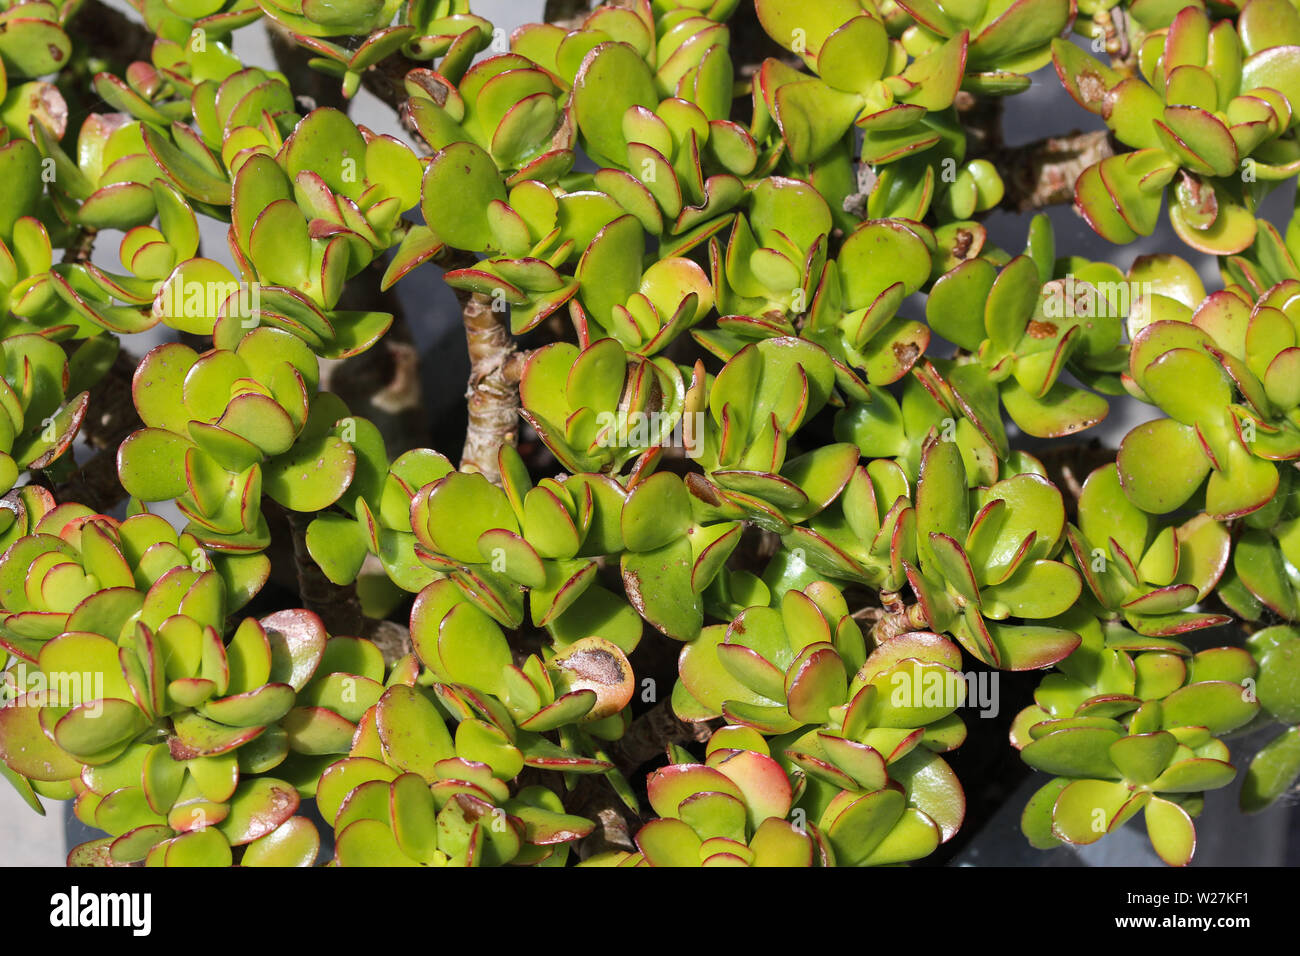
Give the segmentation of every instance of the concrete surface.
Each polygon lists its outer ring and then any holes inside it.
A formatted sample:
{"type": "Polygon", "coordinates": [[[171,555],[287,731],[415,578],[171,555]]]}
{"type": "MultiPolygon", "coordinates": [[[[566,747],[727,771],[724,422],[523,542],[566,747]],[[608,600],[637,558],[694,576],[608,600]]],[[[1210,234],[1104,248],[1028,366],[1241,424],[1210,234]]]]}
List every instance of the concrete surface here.
{"type": "Polygon", "coordinates": [[[38,816],[7,783],[0,781],[0,867],[62,867],[66,856],[64,829],[63,804],[46,800],[46,816],[38,816]]]}

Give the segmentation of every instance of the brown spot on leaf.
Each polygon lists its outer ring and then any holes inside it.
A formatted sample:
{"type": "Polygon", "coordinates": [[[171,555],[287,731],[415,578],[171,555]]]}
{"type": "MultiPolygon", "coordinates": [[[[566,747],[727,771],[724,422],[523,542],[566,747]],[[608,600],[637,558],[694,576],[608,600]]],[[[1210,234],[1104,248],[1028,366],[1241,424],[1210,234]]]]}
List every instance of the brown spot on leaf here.
{"type": "Polygon", "coordinates": [[[266,796],[265,804],[251,814],[243,832],[234,834],[232,842],[237,845],[250,842],[275,830],[296,811],[300,803],[300,798],[296,791],[279,786],[272,786],[266,796]]]}
{"type": "MultiPolygon", "coordinates": [[[[1102,100],[1106,92],[1106,88],[1099,74],[1094,70],[1085,70],[1077,77],[1077,86],[1086,104],[1091,104],[1102,100]]],[[[1108,110],[1109,106],[1103,107],[1108,110]]]]}
{"type": "Polygon", "coordinates": [[[62,61],[64,57],[64,52],[55,44],[51,43],[46,46],[52,60],[57,63],[62,61]]]}
{"type": "Polygon", "coordinates": [[[644,601],[641,592],[641,585],[639,576],[636,572],[628,570],[623,572],[623,578],[625,590],[630,603],[640,612],[644,612],[644,601]]]}
{"type": "Polygon", "coordinates": [[[1200,179],[1184,170],[1180,170],[1179,179],[1175,186],[1175,193],[1179,203],[1188,217],[1192,226],[1199,229],[1206,229],[1215,222],[1218,216],[1217,194],[1213,188],[1206,188],[1206,184],[1200,179]]]}
{"type": "Polygon", "coordinates": [[[974,241],[974,237],[970,230],[964,229],[960,229],[956,231],[956,236],[953,248],[953,253],[956,259],[965,259],[969,252],[974,241]]]}
{"type": "Polygon", "coordinates": [[[698,499],[710,505],[717,506],[723,504],[723,499],[712,484],[696,473],[692,472],[686,476],[685,482],[688,490],[698,499]]]}
{"type": "Polygon", "coordinates": [[[168,740],[169,753],[173,760],[180,761],[198,758],[202,756],[199,751],[182,742],[178,737],[170,737],[168,740]]]}
{"type": "Polygon", "coordinates": [[[920,354],[920,350],[915,342],[895,342],[892,347],[896,360],[901,367],[909,368],[914,365],[920,354]]]}
{"type": "Polygon", "coordinates": [[[1038,339],[1044,339],[1053,337],[1057,331],[1057,327],[1055,323],[1037,320],[1031,320],[1028,324],[1026,331],[1030,337],[1038,339]]]}
{"type": "Polygon", "coordinates": [[[580,679],[608,685],[621,682],[624,678],[625,672],[621,662],[615,655],[602,648],[592,648],[579,651],[557,661],[558,665],[580,679]]]}
{"type": "Polygon", "coordinates": [[[567,692],[590,690],[596,694],[596,700],[584,720],[599,720],[617,713],[623,709],[631,699],[635,683],[629,662],[621,649],[613,643],[598,636],[591,636],[576,642],[552,663],[564,674],[556,688],[567,692]]]}

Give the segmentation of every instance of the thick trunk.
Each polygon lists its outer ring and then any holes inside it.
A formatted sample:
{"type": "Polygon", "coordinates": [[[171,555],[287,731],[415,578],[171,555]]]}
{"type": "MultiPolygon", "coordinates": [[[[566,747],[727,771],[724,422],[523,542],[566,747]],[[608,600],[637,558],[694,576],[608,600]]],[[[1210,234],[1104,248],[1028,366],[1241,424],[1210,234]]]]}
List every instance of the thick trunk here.
{"type": "Polygon", "coordinates": [[[482,474],[496,485],[500,480],[497,455],[502,444],[516,445],[518,430],[519,386],[524,356],[518,352],[506,326],[506,312],[492,310],[492,299],[479,293],[460,293],[460,299],[470,364],[467,431],[460,464],[460,471],[482,474]]]}
{"type": "Polygon", "coordinates": [[[1024,146],[1005,150],[1002,154],[1000,166],[1006,187],[1005,205],[1019,212],[1041,209],[1047,206],[1073,202],[1075,183],[1082,172],[1090,166],[1115,154],[1108,129],[1084,132],[1076,131],[1064,136],[1046,138],[1024,146]]]}

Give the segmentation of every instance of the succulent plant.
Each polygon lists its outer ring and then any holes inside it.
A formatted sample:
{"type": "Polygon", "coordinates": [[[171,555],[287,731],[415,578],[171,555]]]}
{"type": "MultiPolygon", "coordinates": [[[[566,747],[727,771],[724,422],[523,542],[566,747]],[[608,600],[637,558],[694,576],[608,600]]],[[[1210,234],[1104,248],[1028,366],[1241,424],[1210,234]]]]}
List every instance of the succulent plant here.
{"type": "Polygon", "coordinates": [[[326,36],[368,35],[383,28],[392,20],[400,5],[396,0],[378,3],[354,2],[332,5],[299,5],[276,3],[259,3],[263,13],[294,32],[311,37],[326,36]]]}
{"type": "Polygon", "coordinates": [[[1079,177],[1075,193],[1077,207],[1098,234],[1114,242],[1128,242],[1155,229],[1165,188],[1171,184],[1169,221],[1183,242],[1200,251],[1223,255],[1239,253],[1250,245],[1256,236],[1255,206],[1272,185],[1295,174],[1298,156],[1292,131],[1294,104],[1300,97],[1293,47],[1300,41],[1300,16],[1291,4],[1274,0],[1253,0],[1243,5],[1236,23],[1224,19],[1212,24],[1206,11],[1194,5],[1181,9],[1164,28],[1143,31],[1137,49],[1138,77],[1102,64],[1064,39],[1053,40],[1052,53],[1061,81],[1081,106],[1103,117],[1119,141],[1134,150],[1095,163],[1079,177]]]}
{"type": "Polygon", "coordinates": [[[413,613],[414,628],[412,638],[416,653],[428,669],[438,691],[449,699],[459,698],[461,712],[484,707],[498,723],[530,733],[586,721],[592,734],[620,736],[622,724],[616,718],[632,697],[632,672],[622,647],[597,635],[580,639],[543,658],[533,654],[518,667],[512,662],[509,644],[501,631],[479,607],[465,600],[451,580],[441,580],[422,591],[413,613]],[[497,698],[498,705],[485,704],[483,694],[497,698]]]}
{"type": "Polygon", "coordinates": [[[1046,676],[1036,694],[1036,703],[1017,716],[1011,737],[1027,764],[1056,776],[1031,798],[1022,817],[1022,829],[1034,845],[1046,848],[1064,843],[1092,844],[1142,811],[1151,842],[1159,857],[1170,865],[1186,865],[1197,843],[1193,818],[1201,813],[1203,792],[1227,785],[1236,776],[1227,747],[1217,738],[1250,722],[1260,707],[1245,685],[1257,673],[1253,659],[1241,648],[1213,648],[1195,654],[1171,639],[1143,638],[1116,625],[1104,628],[1092,621],[1080,630],[1084,639],[1079,651],[1057,665],[1064,673],[1046,676]]]}
{"type": "Polygon", "coordinates": [[[390,462],[380,432],[364,419],[357,420],[358,440],[351,444],[359,464],[340,507],[352,515],[326,511],[312,521],[304,540],[314,561],[332,582],[343,586],[356,581],[368,554],[376,556],[389,579],[404,591],[419,592],[439,574],[420,562],[416,551],[417,537],[411,526],[411,505],[421,488],[447,475],[453,468],[444,456],[429,449],[413,449],[390,462]]]}
{"type": "Polygon", "coordinates": [[[712,482],[730,491],[732,499],[762,510],[765,501],[800,518],[817,512],[838,494],[856,460],[856,451],[847,445],[827,446],[811,454],[830,466],[818,469],[811,458],[801,462],[785,460],[789,441],[796,431],[828,401],[835,381],[835,365],[823,348],[799,338],[766,338],[736,351],[711,383],[704,380],[702,367],[698,367],[686,401],[692,412],[707,400],[700,458],[712,482]],[[825,487],[799,488],[811,478],[825,487]]]}
{"type": "Polygon", "coordinates": [[[93,624],[106,612],[108,621],[122,623],[139,609],[143,597],[168,574],[175,578],[165,591],[180,601],[188,590],[198,588],[196,601],[215,602],[215,609],[202,621],[215,627],[224,624],[224,613],[242,607],[261,587],[269,573],[265,556],[210,554],[194,535],[177,534],[163,518],[141,511],[120,522],[73,503],[57,505],[28,495],[25,519],[11,531],[27,525],[27,533],[10,542],[4,557],[9,583],[0,598],[5,614],[2,626],[6,648],[13,654],[37,664],[41,644],[70,629],[81,630],[78,609],[93,624]]]}
{"type": "Polygon", "coordinates": [[[1300,773],[1300,750],[1296,725],[1300,720],[1300,698],[1297,694],[1297,656],[1300,652],[1299,636],[1294,627],[1279,625],[1257,631],[1247,639],[1246,646],[1255,658],[1258,668],[1255,690],[1262,712],[1285,728],[1258,751],[1244,775],[1240,803],[1243,810],[1253,813],[1270,806],[1295,783],[1300,773]]]}
{"type": "Polygon", "coordinates": [[[915,503],[916,564],[904,563],[908,580],[918,602],[908,619],[937,631],[952,633],[967,650],[984,663],[1013,670],[1042,668],[1069,655],[1077,648],[1079,639],[1075,632],[1042,624],[1005,624],[1010,617],[1042,622],[1069,611],[1082,593],[1080,574],[1056,558],[1064,541],[1065,513],[1060,492],[1041,475],[1026,471],[969,494],[958,448],[935,435],[929,441],[923,453],[915,503]]]}
{"type": "MultiPolygon", "coordinates": [[[[21,473],[29,469],[43,469],[52,467],[71,447],[86,412],[88,393],[83,390],[73,395],[68,394],[72,381],[68,356],[57,344],[37,334],[21,333],[7,336],[0,348],[4,369],[0,382],[0,404],[5,412],[0,427],[0,488],[11,489],[21,473]]],[[[92,384],[93,369],[78,368],[78,385],[84,387],[92,384]]],[[[86,351],[94,353],[94,345],[86,351]]]]}
{"type": "Polygon", "coordinates": [[[1061,0],[1004,1],[966,5],[909,0],[898,5],[916,22],[903,33],[903,43],[913,55],[933,47],[963,31],[970,35],[966,65],[968,72],[965,87],[993,94],[1014,92],[1028,85],[1027,78],[1017,75],[1031,72],[1047,64],[1051,56],[1051,42],[1069,26],[1075,14],[1073,6],[1061,0]]]}
{"type": "Polygon", "coordinates": [[[1119,372],[1126,356],[1120,342],[1122,325],[1104,297],[1086,281],[1051,280],[1040,286],[1043,269],[1028,255],[1014,258],[999,271],[985,260],[974,259],[960,265],[937,281],[927,301],[927,318],[934,330],[970,354],[982,369],[958,359],[954,367],[938,363],[959,401],[996,440],[997,426],[977,419],[995,417],[990,406],[999,397],[1010,419],[1025,433],[1039,437],[1058,437],[1089,427],[1105,418],[1108,408],[1105,398],[1060,380],[1063,372],[1079,368],[1095,373],[1119,372]],[[987,386],[996,383],[996,396],[987,386]]]}
{"type": "Polygon", "coordinates": [[[70,865],[839,866],[910,864],[934,854],[966,821],[965,793],[946,756],[988,725],[966,717],[997,670],[1041,672],[1009,735],[1026,764],[1051,774],[1021,818],[1032,846],[1089,845],[1143,811],[1155,852],[1174,866],[1190,861],[1205,793],[1235,779],[1226,735],[1273,726],[1245,776],[1241,807],[1257,811],[1280,799],[1300,774],[1296,658],[1300,648],[1300,513],[1292,464],[1300,459],[1300,228],[1259,217],[1267,193],[1300,172],[1292,108],[1300,96],[1300,16],[1291,0],[1184,6],[1152,0],[823,0],[629,0],[503,33],[464,0],[133,0],[134,16],[85,3],[0,2],[0,772],[35,810],[57,799],[106,835],[72,849],[70,865]],[[460,304],[470,362],[465,448],[459,456],[412,422],[428,367],[401,358],[428,333],[387,291],[431,261],[460,304]],[[1096,232],[1120,244],[1154,233],[1166,191],[1173,230],[1192,250],[1221,256],[1214,288],[1202,263],[1147,249],[1125,269],[1060,250],[1046,214],[1032,219],[1022,254],[999,248],[991,214],[1072,199],[1096,232]],[[1007,149],[997,117],[1050,59],[1064,88],[1109,129],[1007,149]],[[1106,420],[1112,402],[1149,406],[1113,455],[1070,437],[1106,420]],[[243,63],[231,33],[273,28],[278,69],[243,63]],[[398,137],[346,115],[364,88],[394,110],[398,137]],[[123,349],[147,330],[153,349],[138,359],[123,349]],[[1244,643],[1209,628],[1250,621],[1244,643]],[[202,242],[212,222],[225,228],[225,250],[202,242]]]}
{"type": "Polygon", "coordinates": [[[1131,503],[1124,494],[1116,465],[1099,467],[1086,481],[1078,503],[1080,526],[1067,528],[1070,562],[1085,581],[1093,597],[1113,619],[1122,619],[1140,633],[1153,636],[1170,636],[1230,622],[1227,616],[1187,610],[1208,598],[1226,569],[1231,548],[1230,533],[1221,523],[1201,513],[1182,524],[1159,526],[1156,521],[1131,503]]]}
{"type": "Polygon", "coordinates": [[[790,733],[804,726],[828,724],[832,707],[842,712],[850,702],[850,673],[855,675],[866,661],[866,646],[860,629],[849,616],[842,595],[829,583],[820,582],[803,591],[791,589],[782,595],[779,607],[749,607],[724,629],[714,626],[683,648],[680,663],[680,681],[673,698],[679,717],[724,716],[732,723],[746,725],[768,735],[790,733]]]}
{"type": "Polygon", "coordinates": [[[1300,223],[1294,214],[1283,232],[1266,220],[1259,220],[1254,243],[1240,254],[1226,257],[1222,261],[1222,271],[1226,284],[1239,286],[1250,295],[1261,296],[1271,288],[1281,282],[1300,279],[1300,267],[1296,266],[1295,249],[1300,223]]]}
{"type": "Polygon", "coordinates": [[[131,0],[131,5],[138,11],[147,27],[160,38],[176,44],[183,44],[193,36],[194,31],[198,29],[215,38],[228,36],[230,32],[255,21],[262,15],[258,5],[250,0],[222,0],[218,3],[176,0],[170,3],[153,0],[131,0]]]}
{"type": "Polygon", "coordinates": [[[40,77],[59,71],[68,62],[73,45],[63,28],[64,11],[57,4],[40,0],[29,0],[21,3],[7,3],[0,13],[0,23],[5,27],[0,32],[0,69],[15,77],[40,77]]]}
{"type": "Polygon", "coordinates": [[[507,785],[527,759],[503,731],[482,719],[463,718],[452,736],[434,702],[419,687],[396,681],[365,711],[349,755],[330,764],[320,776],[316,797],[321,814],[336,830],[335,862],[342,866],[396,866],[565,865],[569,843],[591,832],[593,822],[564,812],[557,794],[541,786],[525,787],[513,795],[507,785]]]}
{"type": "Polygon", "coordinates": [[[158,346],[143,359],[132,383],[136,406],[145,427],[131,434],[119,449],[118,466],[123,487],[146,503],[173,499],[189,521],[188,530],[208,548],[239,553],[260,552],[270,539],[260,507],[262,492],[292,511],[317,512],[334,503],[347,489],[356,470],[356,456],[349,443],[337,434],[341,402],[313,401],[317,380],[317,361],[303,342],[288,332],[268,326],[249,331],[234,350],[214,349],[200,355],[180,342],[158,346]]]}
{"type": "Polygon", "coordinates": [[[956,646],[937,635],[919,632],[889,638],[868,652],[862,631],[848,614],[842,594],[827,582],[813,582],[804,590],[786,590],[778,607],[749,607],[724,629],[714,626],[683,648],[680,664],[681,679],[672,699],[680,717],[694,719],[723,715],[732,723],[750,727],[766,735],[796,741],[796,749],[784,753],[811,776],[851,789],[853,772],[866,772],[854,759],[868,760],[864,746],[893,761],[922,743],[944,750],[965,737],[960,718],[951,718],[965,693],[950,694],[932,713],[893,693],[901,683],[941,683],[954,677],[962,659],[956,646]]]}
{"type": "Polygon", "coordinates": [[[846,393],[861,398],[863,378],[872,385],[887,385],[901,378],[923,354],[930,340],[930,330],[918,321],[898,317],[896,313],[904,298],[918,290],[930,275],[936,254],[936,238],[923,225],[899,220],[867,220],[844,241],[838,256],[827,264],[813,299],[803,336],[822,345],[841,364],[862,375],[846,375],[837,368],[837,379],[846,393]],[[878,256],[897,265],[896,271],[886,272],[873,264],[878,256]]]}
{"type": "Polygon", "coordinates": [[[559,97],[562,91],[552,74],[523,55],[508,53],[487,58],[476,64],[454,85],[442,75],[428,70],[407,78],[413,94],[411,114],[430,146],[439,151],[455,144],[474,144],[489,155],[500,170],[515,173],[518,181],[542,179],[548,182],[567,172],[573,161],[573,130],[561,122],[559,97]]]}
{"type": "Polygon", "coordinates": [[[1237,290],[1218,291],[1205,298],[1188,320],[1166,319],[1149,324],[1134,337],[1126,385],[1171,416],[1138,426],[1123,439],[1118,460],[1121,479],[1131,501],[1143,510],[1160,515],[1181,506],[1204,488],[1205,513],[1217,519],[1239,518],[1283,503],[1277,496],[1286,463],[1300,455],[1300,436],[1289,391],[1296,379],[1285,370],[1293,355],[1296,327],[1288,312],[1290,286],[1283,283],[1252,304],[1237,290]],[[1172,481],[1167,473],[1167,464],[1176,459],[1186,463],[1172,481]]]}
{"type": "Polygon", "coordinates": [[[588,341],[605,332],[632,354],[648,357],[666,349],[678,335],[694,326],[713,309],[713,290],[703,269],[690,259],[674,255],[654,261],[643,272],[637,267],[644,257],[645,229],[633,215],[624,215],[606,225],[593,239],[577,266],[578,298],[574,306],[581,334],[588,341]]]}
{"type": "MultiPolygon", "coordinates": [[[[749,741],[756,732],[770,738],[771,750],[759,739],[747,749],[773,752],[795,779],[793,802],[825,832],[816,834],[822,857],[853,865],[900,861],[924,854],[956,832],[965,802],[959,785],[939,753],[960,745],[966,729],[956,710],[964,700],[966,685],[958,672],[961,650],[939,635],[916,632],[885,639],[870,651],[840,592],[827,582],[814,582],[803,590],[786,590],[777,607],[753,606],[742,611],[730,625],[709,627],[683,649],[672,705],[682,719],[699,720],[722,714],[733,725],[728,732],[749,741]],[[863,825],[870,806],[883,816],[858,843],[842,836],[852,827],[863,825]],[[885,792],[886,788],[904,796],[908,810],[885,792]],[[926,782],[912,787],[923,768],[926,782]]],[[[658,813],[666,812],[655,800],[655,779],[651,777],[651,799],[658,813]]]]}
{"type": "Polygon", "coordinates": [[[636,832],[637,853],[614,852],[583,861],[585,866],[758,866],[808,866],[832,864],[831,851],[813,827],[801,828],[785,819],[791,809],[794,794],[790,780],[759,737],[739,727],[725,727],[710,738],[706,763],[674,762],[649,774],[647,785],[651,807],[658,816],[636,832]]]}
{"type": "MultiPolygon", "coordinates": [[[[636,832],[636,853],[615,852],[589,859],[583,865],[622,866],[861,866],[898,864],[926,854],[956,830],[945,825],[961,815],[960,787],[956,803],[941,804],[956,779],[936,768],[937,756],[919,762],[901,758],[896,771],[901,779],[912,785],[923,771],[927,779],[906,797],[899,782],[887,784],[883,770],[859,770],[863,779],[832,797],[823,793],[809,796],[818,787],[794,780],[771,755],[764,739],[750,727],[730,725],[717,729],[708,742],[705,764],[678,759],[648,776],[647,787],[652,809],[659,815],[636,832]],[[913,801],[929,807],[943,822],[932,818],[913,801]],[[818,811],[818,824],[811,821],[809,810],[818,811]]],[[[858,748],[865,754],[880,755],[866,746],[858,748]]],[[[870,762],[862,756],[856,762],[860,767],[870,762]]]]}
{"type": "Polygon", "coordinates": [[[777,60],[767,60],[755,86],[755,123],[762,107],[762,121],[776,126],[794,163],[809,164],[821,159],[855,124],[866,132],[862,155],[865,162],[883,162],[933,145],[939,139],[926,125],[927,114],[949,108],[961,83],[968,50],[969,33],[961,31],[937,46],[910,58],[902,43],[891,40],[885,22],[854,0],[829,4],[812,11],[788,0],[767,0],[756,5],[764,30],[781,46],[797,54],[816,75],[810,77],[777,60]]]}
{"type": "Polygon", "coordinates": [[[3,754],[8,776],[37,807],[36,795],[75,800],[77,818],[109,835],[73,849],[69,861],[79,865],[229,865],[238,846],[245,865],[311,865],[320,842],[308,820],[294,816],[302,795],[312,795],[322,759],[348,748],[365,701],[379,696],[385,666],[377,647],[355,638],[329,638],[316,615],[299,609],[243,621],[225,638],[228,587],[216,570],[195,571],[163,520],[143,513],[121,524],[64,504],[45,515],[31,536],[18,539],[3,559],[6,648],[40,669],[36,675],[20,671],[3,714],[3,754]]]}
{"type": "Polygon", "coordinates": [[[556,458],[577,473],[615,470],[639,454],[665,443],[679,422],[686,404],[686,389],[680,370],[664,357],[629,354],[616,338],[605,338],[576,345],[565,342],[552,343],[533,352],[525,363],[519,388],[523,415],[556,458]]]}

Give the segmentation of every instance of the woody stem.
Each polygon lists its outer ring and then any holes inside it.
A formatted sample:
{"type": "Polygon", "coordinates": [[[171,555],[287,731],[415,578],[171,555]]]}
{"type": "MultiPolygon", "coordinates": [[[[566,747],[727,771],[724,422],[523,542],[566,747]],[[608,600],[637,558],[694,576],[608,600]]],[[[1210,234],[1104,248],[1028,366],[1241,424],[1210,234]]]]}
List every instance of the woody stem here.
{"type": "Polygon", "coordinates": [[[516,445],[518,429],[519,388],[524,356],[518,352],[506,325],[505,312],[493,310],[493,300],[481,293],[459,292],[460,301],[470,363],[468,390],[467,431],[460,464],[461,472],[481,474],[496,485],[500,483],[497,453],[503,444],[516,445]]]}

